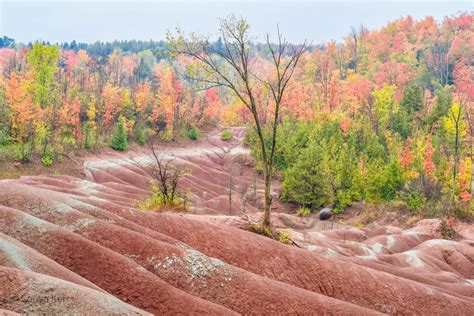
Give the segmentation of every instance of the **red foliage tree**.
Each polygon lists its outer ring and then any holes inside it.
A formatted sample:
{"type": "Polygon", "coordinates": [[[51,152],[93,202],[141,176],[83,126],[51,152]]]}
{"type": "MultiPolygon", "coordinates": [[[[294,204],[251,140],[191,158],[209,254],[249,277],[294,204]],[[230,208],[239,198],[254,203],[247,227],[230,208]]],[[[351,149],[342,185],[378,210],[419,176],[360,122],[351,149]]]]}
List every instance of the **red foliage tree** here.
{"type": "Polygon", "coordinates": [[[411,164],[413,162],[414,156],[413,152],[411,148],[412,143],[412,139],[409,137],[408,137],[405,143],[404,149],[403,150],[402,155],[400,159],[400,166],[403,168],[408,168],[411,164]]]}

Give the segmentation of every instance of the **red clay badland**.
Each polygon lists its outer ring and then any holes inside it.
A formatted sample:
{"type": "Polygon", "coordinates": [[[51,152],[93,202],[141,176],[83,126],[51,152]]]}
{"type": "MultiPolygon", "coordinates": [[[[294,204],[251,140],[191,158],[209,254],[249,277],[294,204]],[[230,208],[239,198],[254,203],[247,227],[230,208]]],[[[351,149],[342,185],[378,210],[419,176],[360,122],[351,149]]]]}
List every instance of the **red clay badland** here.
{"type": "MultiPolygon", "coordinates": [[[[111,152],[84,160],[85,179],[55,175],[31,176],[0,182],[0,313],[7,315],[36,313],[47,314],[207,314],[317,314],[362,315],[379,314],[474,315],[474,227],[458,224],[459,241],[441,239],[437,230],[439,223],[435,220],[420,221],[414,228],[404,230],[390,225],[369,229],[337,225],[324,229],[316,218],[302,220],[288,213],[284,204],[276,202],[272,220],[277,228],[285,228],[299,247],[287,245],[241,229],[243,202],[248,217],[258,218],[260,214],[255,206],[260,202],[262,185],[257,183],[255,201],[243,201],[238,194],[254,180],[251,169],[237,163],[238,168],[231,173],[235,193],[229,209],[229,171],[233,164],[249,152],[239,144],[245,130],[234,128],[235,141],[229,143],[220,141],[218,132],[188,148],[159,148],[160,152],[189,167],[193,173],[184,181],[192,196],[188,213],[146,212],[136,209],[136,202],[147,194],[150,178],[138,165],[130,161],[131,153],[119,154],[111,152]]],[[[146,161],[148,152],[133,152],[134,161],[146,161]]]]}

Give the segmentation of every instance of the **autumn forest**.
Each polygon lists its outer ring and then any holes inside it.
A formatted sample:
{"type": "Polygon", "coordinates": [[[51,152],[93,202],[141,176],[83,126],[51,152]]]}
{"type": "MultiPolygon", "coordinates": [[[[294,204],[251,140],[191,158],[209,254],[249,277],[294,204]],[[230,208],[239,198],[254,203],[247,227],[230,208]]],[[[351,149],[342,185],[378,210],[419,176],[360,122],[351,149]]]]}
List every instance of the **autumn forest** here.
{"type": "Polygon", "coordinates": [[[298,205],[301,213],[328,206],[338,213],[359,200],[380,203],[395,201],[410,211],[429,217],[451,214],[464,218],[472,217],[473,201],[474,71],[474,27],[472,14],[460,13],[439,21],[429,17],[417,21],[409,16],[390,22],[380,29],[352,28],[343,40],[324,43],[292,43],[279,53],[278,38],[269,38],[268,43],[248,41],[248,58],[254,77],[246,79],[251,86],[244,89],[222,80],[234,76],[224,65],[228,60],[229,41],[224,38],[210,39],[192,37],[185,43],[180,31],[170,32],[167,41],[157,42],[130,41],[88,44],[76,43],[18,43],[7,37],[0,40],[0,160],[25,164],[34,160],[53,167],[71,152],[108,146],[123,152],[130,144],[145,145],[150,138],[160,138],[162,142],[172,142],[182,138],[197,139],[212,126],[248,126],[244,142],[257,160],[256,170],[281,181],[281,199],[298,205]],[[190,44],[206,43],[205,55],[193,55],[190,44]],[[276,78],[285,84],[280,91],[267,82],[276,78]],[[278,71],[286,65],[291,69],[291,80],[285,81],[287,73],[278,71]],[[224,71],[219,78],[208,70],[224,71]],[[203,68],[198,66],[209,59],[212,63],[203,68]],[[275,103],[280,112],[275,116],[275,103]],[[241,91],[251,91],[246,97],[241,91]],[[275,131],[275,143],[270,137],[275,131]],[[265,143],[259,145],[259,136],[265,143]]]}

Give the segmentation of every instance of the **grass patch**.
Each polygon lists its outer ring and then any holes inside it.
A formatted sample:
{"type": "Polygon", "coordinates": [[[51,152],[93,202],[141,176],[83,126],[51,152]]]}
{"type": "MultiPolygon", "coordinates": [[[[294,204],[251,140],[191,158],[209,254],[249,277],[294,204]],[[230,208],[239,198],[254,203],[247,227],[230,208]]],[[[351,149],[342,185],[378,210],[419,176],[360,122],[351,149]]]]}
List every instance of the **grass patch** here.
{"type": "Polygon", "coordinates": [[[418,214],[416,214],[412,216],[407,219],[406,224],[406,225],[410,226],[414,224],[422,219],[420,215],[418,214]]]}
{"type": "Polygon", "coordinates": [[[291,238],[291,234],[287,231],[286,230],[278,231],[273,229],[269,227],[263,227],[261,226],[263,225],[250,223],[247,228],[248,231],[267,237],[285,244],[291,245],[295,243],[294,242],[291,238]]]}
{"type": "Polygon", "coordinates": [[[233,134],[231,130],[227,129],[225,129],[221,134],[221,140],[225,141],[229,141],[233,138],[233,134]]]}
{"type": "Polygon", "coordinates": [[[302,207],[300,208],[296,211],[296,215],[299,217],[309,217],[312,213],[311,209],[310,209],[306,207],[302,207]]]}
{"type": "Polygon", "coordinates": [[[278,233],[278,238],[281,243],[288,244],[290,245],[293,244],[293,240],[291,238],[291,234],[287,231],[283,230],[279,232],[278,233]]]}

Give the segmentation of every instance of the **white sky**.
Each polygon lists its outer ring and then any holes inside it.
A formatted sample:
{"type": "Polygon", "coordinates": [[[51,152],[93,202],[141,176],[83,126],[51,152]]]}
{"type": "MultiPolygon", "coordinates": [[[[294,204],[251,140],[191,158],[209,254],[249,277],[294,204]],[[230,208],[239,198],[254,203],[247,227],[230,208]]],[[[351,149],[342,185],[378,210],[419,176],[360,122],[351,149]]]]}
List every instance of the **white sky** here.
{"type": "Polygon", "coordinates": [[[390,21],[409,14],[418,19],[430,15],[440,21],[445,16],[450,16],[461,11],[473,12],[472,1],[400,1],[392,0],[340,1],[306,1],[302,0],[290,1],[267,0],[213,1],[192,0],[182,1],[114,1],[110,0],[94,1],[90,0],[74,1],[16,1],[0,0],[0,36],[6,35],[22,42],[41,40],[53,42],[73,41],[86,42],[134,39],[147,40],[152,39],[157,40],[164,39],[167,29],[173,29],[178,25],[186,31],[194,31],[207,34],[215,34],[218,28],[218,19],[233,13],[245,17],[252,26],[252,33],[257,36],[262,36],[268,32],[273,34],[278,23],[283,34],[292,42],[299,42],[307,38],[315,44],[334,39],[338,40],[347,34],[352,26],[364,25],[370,29],[380,27],[390,21]]]}

